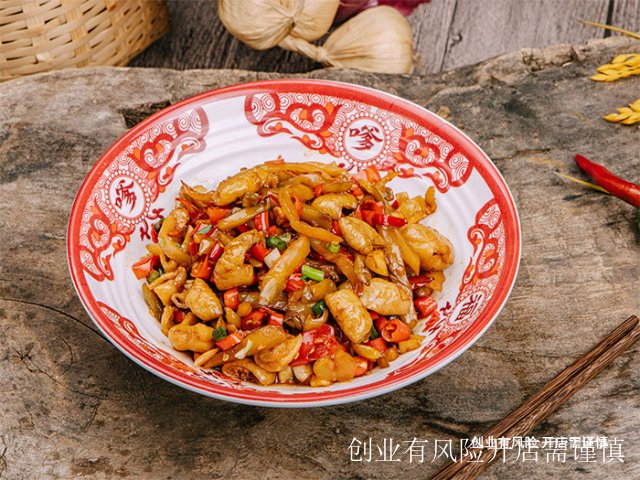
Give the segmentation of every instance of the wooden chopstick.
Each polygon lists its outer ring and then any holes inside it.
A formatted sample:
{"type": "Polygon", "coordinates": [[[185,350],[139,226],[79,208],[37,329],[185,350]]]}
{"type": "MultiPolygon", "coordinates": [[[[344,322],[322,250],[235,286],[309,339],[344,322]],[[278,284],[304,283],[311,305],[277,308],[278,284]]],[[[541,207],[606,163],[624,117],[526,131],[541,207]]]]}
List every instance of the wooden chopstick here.
{"type": "MultiPolygon", "coordinates": [[[[636,341],[640,336],[639,320],[637,316],[631,316],[614,330],[590,351],[579,358],[530,397],[519,407],[485,434],[483,438],[491,437],[496,438],[504,437],[509,438],[525,436],[568,399],[636,341]]],[[[462,479],[474,479],[485,470],[496,456],[489,449],[485,448],[474,455],[473,463],[468,455],[456,462],[450,461],[433,476],[431,480],[462,479]]]]}

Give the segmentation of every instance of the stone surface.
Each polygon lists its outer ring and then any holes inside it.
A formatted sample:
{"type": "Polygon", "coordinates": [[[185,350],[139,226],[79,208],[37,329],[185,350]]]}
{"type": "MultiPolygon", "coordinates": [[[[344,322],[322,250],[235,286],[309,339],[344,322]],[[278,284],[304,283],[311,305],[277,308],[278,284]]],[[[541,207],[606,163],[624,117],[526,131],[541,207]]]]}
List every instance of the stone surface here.
{"type": "MultiPolygon", "coordinates": [[[[474,347],[441,371],[400,391],[360,403],[322,409],[286,410],[247,407],[206,398],[173,386],[131,363],[99,334],[76,297],[67,271],[65,249],[66,224],[75,193],[98,156],[134,123],[167,104],[215,87],[279,75],[236,71],[186,71],[102,68],[52,73],[0,84],[0,223],[0,479],[47,478],[426,478],[436,471],[444,459],[432,463],[434,440],[466,438],[488,429],[624,319],[640,310],[640,238],[633,208],[623,202],[564,182],[552,173],[556,168],[580,177],[572,155],[578,151],[598,159],[623,176],[639,182],[638,128],[607,124],[601,116],[638,98],[640,76],[605,85],[587,80],[597,66],[621,52],[637,51],[637,45],[618,37],[581,46],[517,52],[479,65],[428,77],[385,76],[327,69],[309,73],[310,77],[348,81],[392,92],[435,111],[449,109],[448,118],[476,140],[495,161],[513,192],[522,219],[523,255],[518,280],[504,311],[474,347]],[[414,437],[429,440],[425,462],[350,462],[348,446],[353,437],[380,443],[386,438],[407,442],[414,437]]],[[[544,463],[515,463],[515,451],[509,462],[492,466],[482,478],[600,478],[623,479],[640,478],[640,406],[640,358],[637,344],[533,432],[536,437],[603,435],[623,439],[624,463],[544,463]]]]}

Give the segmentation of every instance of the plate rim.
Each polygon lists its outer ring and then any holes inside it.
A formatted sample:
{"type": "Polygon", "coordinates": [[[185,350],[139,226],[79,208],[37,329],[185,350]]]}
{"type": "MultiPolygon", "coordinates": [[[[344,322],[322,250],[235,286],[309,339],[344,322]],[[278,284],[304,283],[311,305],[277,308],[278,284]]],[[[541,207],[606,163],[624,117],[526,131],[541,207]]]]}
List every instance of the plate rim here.
{"type": "MultiPolygon", "coordinates": [[[[69,214],[66,244],[68,266],[74,289],[88,315],[106,339],[132,361],[159,377],[187,390],[220,400],[255,406],[284,408],[304,408],[336,405],[360,401],[392,392],[416,382],[441,369],[456,359],[477,341],[495,321],[506,304],[517,280],[522,255],[522,235],[520,218],[514,198],[502,174],[488,155],[466,134],[453,124],[414,102],[374,88],[333,80],[297,78],[262,80],[235,84],[207,91],[184,99],[154,113],[125,132],[98,158],[78,189],[69,214]],[[91,292],[82,270],[75,262],[73,254],[78,242],[72,235],[79,226],[81,211],[89,193],[104,170],[104,165],[141,133],[159,120],[185,107],[189,108],[212,98],[219,100],[256,93],[291,91],[291,86],[337,88],[344,97],[356,100],[358,94],[374,98],[378,101],[389,101],[388,105],[380,107],[392,111],[401,109],[401,115],[411,114],[410,118],[418,123],[428,116],[435,122],[430,131],[437,134],[444,129],[466,153],[475,150],[474,158],[482,165],[481,171],[489,176],[506,201],[510,222],[504,226],[516,240],[511,247],[512,253],[505,258],[505,281],[501,281],[493,295],[500,296],[496,306],[482,325],[474,329],[478,319],[453,343],[434,356],[447,352],[444,358],[429,367],[415,372],[405,378],[358,393],[351,393],[347,390],[330,392],[335,396],[316,400],[306,399],[286,400],[251,398],[251,392],[240,395],[232,394],[241,392],[218,393],[189,384],[189,378],[177,378],[147,363],[105,330],[97,318],[105,317],[91,292]],[[448,350],[452,346],[457,346],[456,350],[448,350]]],[[[322,397],[323,390],[319,389],[318,393],[322,397]]]]}

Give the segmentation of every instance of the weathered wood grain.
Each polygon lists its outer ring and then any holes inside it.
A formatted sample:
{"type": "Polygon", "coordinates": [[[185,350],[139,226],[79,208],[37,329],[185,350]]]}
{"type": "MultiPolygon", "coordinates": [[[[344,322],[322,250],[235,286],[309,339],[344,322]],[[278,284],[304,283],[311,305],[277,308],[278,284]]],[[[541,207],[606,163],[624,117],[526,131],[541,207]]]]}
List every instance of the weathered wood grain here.
{"type": "MultiPolygon", "coordinates": [[[[640,0],[611,0],[611,5],[610,9],[611,13],[611,18],[609,24],[632,31],[640,31],[640,0]]],[[[615,36],[619,34],[611,34],[615,36]]]]}
{"type": "MultiPolygon", "coordinates": [[[[579,18],[606,23],[610,14],[610,23],[635,31],[640,30],[640,0],[433,0],[428,4],[420,5],[408,18],[414,32],[414,45],[419,62],[415,73],[436,73],[443,70],[473,64],[504,52],[523,47],[539,48],[558,43],[579,43],[588,39],[608,36],[604,31],[576,23],[579,18]]],[[[131,66],[184,69],[197,68],[232,68],[289,73],[307,72],[321,66],[297,54],[276,49],[260,52],[248,48],[228,34],[216,15],[216,4],[214,0],[167,0],[172,20],[172,31],[132,61],[131,66]]]]}
{"type": "Polygon", "coordinates": [[[603,38],[604,32],[578,23],[577,19],[584,18],[601,23],[606,23],[608,7],[608,0],[541,0],[537,1],[523,0],[457,0],[455,13],[449,34],[443,69],[455,68],[473,63],[518,48],[544,46],[557,43],[578,43],[591,38],[603,38]]]}
{"type": "MultiPolygon", "coordinates": [[[[572,159],[575,152],[590,154],[623,176],[639,181],[638,128],[607,124],[599,117],[639,92],[640,76],[605,86],[587,79],[595,67],[617,53],[632,51],[637,45],[616,37],[581,46],[511,54],[485,64],[427,77],[397,77],[336,70],[318,70],[308,76],[352,82],[392,92],[434,110],[448,106],[450,120],[465,130],[493,158],[513,192],[522,221],[523,255],[517,283],[503,312],[477,344],[451,364],[422,381],[391,394],[355,404],[311,410],[278,410],[241,406],[199,396],[169,384],[131,363],[97,332],[74,293],[66,266],[65,241],[67,218],[77,189],[99,155],[127,129],[127,120],[141,118],[159,106],[223,85],[280,75],[255,72],[102,68],[55,72],[0,84],[0,209],[0,329],[0,478],[16,479],[301,478],[426,478],[445,462],[443,457],[432,463],[435,440],[466,438],[487,430],[623,320],[640,309],[640,238],[633,209],[621,201],[563,182],[552,173],[556,168],[581,177],[572,159]],[[416,438],[429,440],[425,462],[350,462],[348,448],[353,437],[380,443],[386,438],[401,442],[416,438]]],[[[640,479],[640,405],[640,347],[636,345],[535,431],[535,437],[602,435],[622,439],[625,463],[557,463],[513,461],[492,466],[485,474],[486,479],[640,479]]]]}
{"type": "Polygon", "coordinates": [[[442,71],[444,64],[450,30],[458,0],[438,0],[418,7],[408,18],[413,31],[415,52],[418,59],[416,71],[422,73],[436,73],[442,71]]]}

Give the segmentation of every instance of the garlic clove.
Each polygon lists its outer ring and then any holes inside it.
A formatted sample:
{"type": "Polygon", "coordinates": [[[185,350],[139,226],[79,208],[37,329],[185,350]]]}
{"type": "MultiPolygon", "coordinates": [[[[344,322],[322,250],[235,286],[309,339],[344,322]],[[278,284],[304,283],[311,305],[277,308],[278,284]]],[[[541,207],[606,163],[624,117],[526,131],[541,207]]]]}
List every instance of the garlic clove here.
{"type": "Polygon", "coordinates": [[[329,29],[332,23],[339,5],[339,0],[218,0],[218,14],[222,22],[229,32],[241,41],[251,47],[260,50],[268,49],[277,45],[289,35],[309,41],[315,40],[323,36],[329,29]]]}
{"type": "Polygon", "coordinates": [[[392,7],[380,6],[368,9],[351,18],[332,33],[322,47],[326,52],[326,64],[337,67],[354,68],[367,71],[386,73],[411,73],[414,64],[413,35],[409,24],[405,17],[392,7]]]}

